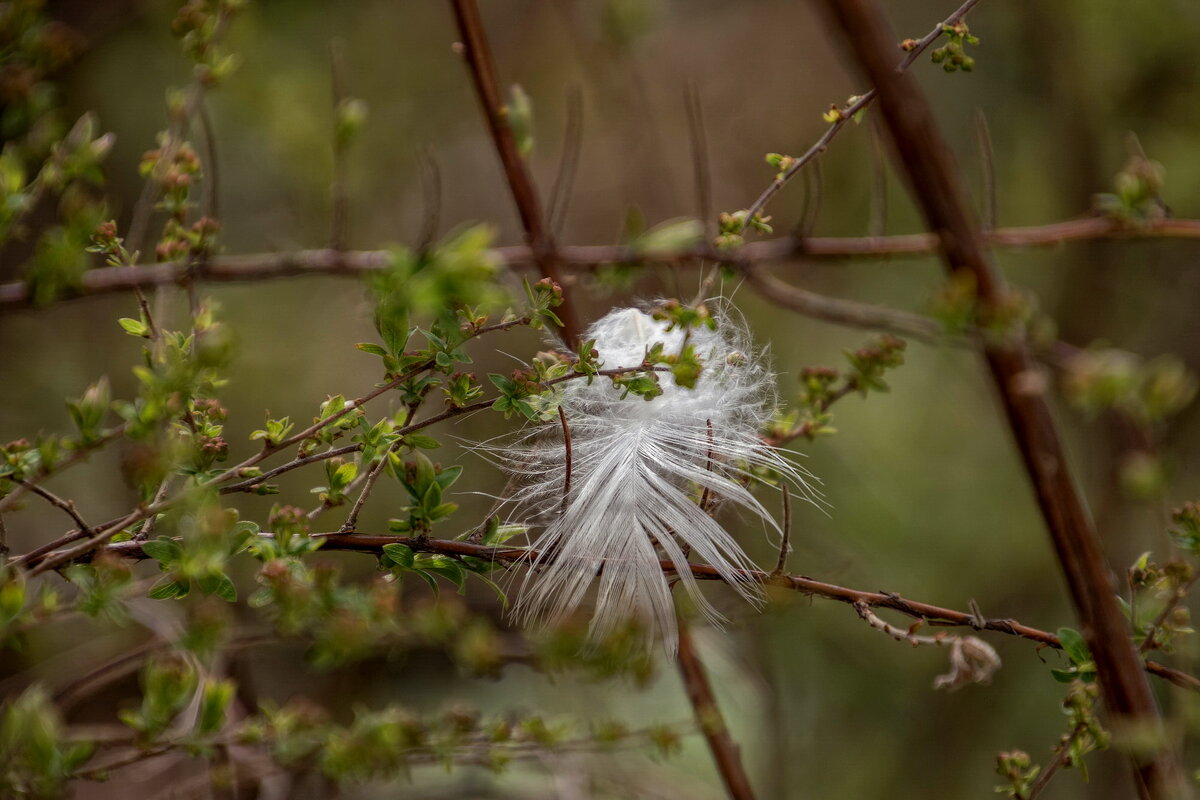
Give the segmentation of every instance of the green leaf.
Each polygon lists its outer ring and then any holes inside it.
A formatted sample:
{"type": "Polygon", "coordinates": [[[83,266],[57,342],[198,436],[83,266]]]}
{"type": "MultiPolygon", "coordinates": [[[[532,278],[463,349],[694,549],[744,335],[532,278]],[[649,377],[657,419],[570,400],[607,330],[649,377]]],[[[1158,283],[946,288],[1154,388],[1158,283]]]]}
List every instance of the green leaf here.
{"type": "Polygon", "coordinates": [[[337,481],[341,486],[348,486],[358,474],[358,465],[354,462],[346,462],[338,467],[334,474],[337,481]]]}
{"type": "Polygon", "coordinates": [[[421,434],[409,434],[404,436],[404,442],[412,448],[429,449],[441,448],[441,444],[435,439],[429,436],[421,434]]]}
{"type": "Polygon", "coordinates": [[[128,333],[131,335],[144,338],[148,337],[148,326],[141,321],[130,318],[120,318],[118,321],[119,325],[128,333]]]}
{"type": "Polygon", "coordinates": [[[454,484],[461,474],[463,470],[462,465],[455,465],[444,469],[435,479],[438,485],[444,490],[454,484]]]}
{"type": "Polygon", "coordinates": [[[1091,661],[1091,657],[1083,636],[1077,631],[1070,628],[1062,627],[1056,631],[1063,649],[1072,663],[1077,666],[1091,661]]]}
{"type": "Polygon", "coordinates": [[[159,562],[164,568],[179,561],[182,556],[182,549],[178,543],[168,537],[160,537],[154,540],[147,541],[142,544],[142,549],[145,554],[159,562]]]}
{"type": "Polygon", "coordinates": [[[1074,681],[1077,676],[1077,672],[1074,670],[1051,669],[1052,675],[1057,682],[1069,684],[1074,681]]]}
{"type": "Polygon", "coordinates": [[[485,583],[495,592],[502,605],[502,610],[507,610],[509,603],[507,595],[501,587],[495,582],[480,572],[475,572],[477,578],[485,583]]]}
{"type": "Polygon", "coordinates": [[[231,579],[225,574],[205,576],[198,581],[199,587],[205,595],[214,595],[227,602],[234,603],[237,599],[237,593],[236,588],[231,579]]]}
{"type": "Polygon", "coordinates": [[[440,589],[434,576],[423,570],[417,569],[413,571],[423,579],[430,587],[433,591],[436,597],[440,595],[440,589]]]}
{"type": "Polygon", "coordinates": [[[533,112],[531,99],[518,83],[511,86],[510,102],[506,105],[507,120],[517,146],[518,152],[522,158],[527,158],[532,151],[534,145],[533,128],[533,112]]]}
{"type": "Polygon", "coordinates": [[[384,356],[388,355],[387,351],[380,345],[372,343],[358,343],[354,346],[361,351],[378,356],[384,356]]]}
{"type": "Polygon", "coordinates": [[[416,569],[437,574],[449,580],[456,585],[460,593],[465,592],[466,573],[455,560],[442,555],[432,554],[423,554],[416,561],[416,569]]]}
{"type": "Polygon", "coordinates": [[[383,551],[394,563],[405,568],[411,569],[414,564],[415,555],[413,550],[406,545],[399,543],[392,543],[384,546],[383,551]]]}
{"type": "Polygon", "coordinates": [[[494,516],[489,522],[482,539],[483,543],[490,546],[497,546],[502,545],[513,537],[525,532],[525,527],[520,525],[503,525],[499,523],[499,517],[494,516]]]}
{"type": "Polygon", "coordinates": [[[152,599],[168,599],[186,596],[189,592],[189,588],[187,584],[176,581],[174,577],[169,575],[164,577],[149,590],[147,596],[152,599]]]}

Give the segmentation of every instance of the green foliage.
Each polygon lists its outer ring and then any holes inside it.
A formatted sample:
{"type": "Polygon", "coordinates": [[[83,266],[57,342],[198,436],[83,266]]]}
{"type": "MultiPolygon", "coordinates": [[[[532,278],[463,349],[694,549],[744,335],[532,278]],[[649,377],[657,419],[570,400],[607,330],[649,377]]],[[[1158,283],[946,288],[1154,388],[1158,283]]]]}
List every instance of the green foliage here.
{"type": "Polygon", "coordinates": [[[90,743],[69,741],[64,737],[63,724],[57,710],[39,686],[28,689],[6,704],[0,714],[0,793],[7,797],[43,798],[47,800],[62,797],[73,772],[89,758],[94,748],[90,743]]]}
{"type": "Polygon", "coordinates": [[[974,70],[975,60],[970,56],[966,55],[965,49],[967,45],[979,45],[979,39],[970,33],[969,28],[965,22],[960,21],[952,25],[943,25],[942,31],[948,40],[946,44],[931,51],[931,61],[936,64],[941,64],[945,72],[954,72],[960,70],[967,72],[974,70]]]}
{"type": "Polygon", "coordinates": [[[149,590],[148,596],[155,599],[183,598],[195,589],[205,596],[214,596],[231,603],[237,600],[236,587],[227,572],[229,558],[246,547],[258,529],[253,523],[236,521],[236,512],[224,510],[203,503],[194,511],[168,515],[166,522],[182,534],[180,538],[161,537],[142,543],[143,552],[158,562],[163,575],[149,590]]]}
{"type": "Polygon", "coordinates": [[[1006,781],[1004,785],[996,786],[995,791],[1015,800],[1026,800],[1030,797],[1033,786],[1041,771],[1041,767],[1033,763],[1028,753],[1020,750],[1000,752],[997,757],[996,773],[1006,781]]]}
{"type": "Polygon", "coordinates": [[[534,147],[533,120],[533,106],[530,97],[519,84],[513,84],[510,90],[510,98],[508,104],[504,107],[503,112],[514,137],[519,154],[524,158],[528,158],[534,147]]]}
{"type": "Polygon", "coordinates": [[[1077,352],[1067,363],[1063,388],[1069,401],[1087,416],[1094,417],[1105,411],[1119,411],[1140,425],[1148,427],[1165,422],[1188,406],[1196,396],[1198,384],[1196,377],[1179,358],[1167,354],[1147,361],[1127,351],[1102,347],[1094,347],[1077,352]]]}
{"type": "Polygon", "coordinates": [[[1065,669],[1052,669],[1051,673],[1057,681],[1064,683],[1071,683],[1076,680],[1081,680],[1085,682],[1094,682],[1096,677],[1096,667],[1089,650],[1081,634],[1074,629],[1063,627],[1056,632],[1062,645],[1063,652],[1069,660],[1070,666],[1065,669]]]}
{"type": "Polygon", "coordinates": [[[721,250],[734,249],[744,243],[745,232],[748,226],[760,233],[769,234],[773,232],[773,228],[769,224],[771,217],[757,213],[750,219],[748,209],[743,209],[732,213],[726,212],[720,212],[718,219],[718,235],[714,241],[714,245],[721,250]]]}
{"type": "Polygon", "coordinates": [[[65,570],[66,577],[80,592],[73,605],[78,611],[92,617],[101,617],[116,624],[123,624],[128,621],[128,612],[124,604],[127,589],[132,579],[132,573],[128,564],[116,558],[98,558],[89,564],[73,564],[65,570]]]}
{"type": "Polygon", "coordinates": [[[123,709],[118,715],[119,719],[130,728],[144,741],[149,741],[165,731],[175,718],[190,702],[198,684],[198,676],[195,668],[186,657],[173,653],[151,656],[141,673],[142,701],[139,708],[123,709]]]}
{"type": "Polygon", "coordinates": [[[904,363],[905,341],[889,334],[882,334],[860,349],[844,352],[850,368],[845,373],[829,367],[805,367],[799,375],[803,387],[798,399],[798,406],[777,415],[765,433],[773,441],[783,443],[802,436],[812,442],[817,436],[835,433],[836,429],[832,425],[833,416],[829,410],[833,404],[850,393],[857,393],[864,397],[873,392],[889,392],[890,388],[883,376],[904,363]]]}
{"type": "Polygon", "coordinates": [[[1136,139],[1131,137],[1130,142],[1131,156],[1121,171],[1115,176],[1113,192],[1097,194],[1092,201],[1096,210],[1132,227],[1137,227],[1170,216],[1166,204],[1162,197],[1166,174],[1163,165],[1146,157],[1136,139]]]}

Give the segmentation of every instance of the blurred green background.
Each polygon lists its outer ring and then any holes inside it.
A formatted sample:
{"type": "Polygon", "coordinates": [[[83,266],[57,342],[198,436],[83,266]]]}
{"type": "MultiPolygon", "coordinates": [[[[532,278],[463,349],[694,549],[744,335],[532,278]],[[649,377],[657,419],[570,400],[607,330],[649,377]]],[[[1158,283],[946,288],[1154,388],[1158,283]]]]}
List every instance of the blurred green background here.
{"type": "MultiPolygon", "coordinates": [[[[583,92],[582,155],[561,242],[614,243],[631,208],[650,222],[699,215],[684,94],[692,87],[702,104],[711,170],[711,214],[745,207],[772,178],[764,152],[799,153],[823,131],[822,110],[864,89],[814,2],[490,1],[482,9],[504,83],[520,83],[535,103],[533,172],[545,196],[557,174],[570,92],[583,92]]],[[[361,250],[415,241],[426,216],[418,174],[423,156],[437,160],[442,185],[441,232],[482,220],[496,225],[498,243],[520,243],[520,228],[464,68],[449,46],[457,38],[449,7],[439,2],[256,0],[234,21],[229,42],[244,62],[236,76],[208,101],[217,143],[223,248],[231,254],[318,247],[328,241],[332,168],[329,45],[344,41],[348,89],[371,107],[368,125],[349,155],[350,245],[361,250]]],[[[992,797],[994,754],[1017,747],[1044,761],[1066,725],[1050,670],[1061,657],[1020,640],[989,636],[1005,663],[992,684],[948,694],[929,688],[946,666],[945,651],[909,648],[867,628],[848,606],[781,593],[762,615],[738,606],[719,586],[710,593],[734,620],[727,631],[702,631],[701,646],[762,798],[992,797]]],[[[835,406],[836,435],[795,447],[822,482],[830,510],[796,509],[791,570],[834,582],[964,609],[972,598],[987,616],[1012,617],[1048,630],[1074,623],[1051,548],[980,360],[969,351],[912,344],[888,395],[847,399],[835,406]]],[[[983,1],[968,19],[979,45],[974,73],[946,74],[923,57],[915,67],[974,190],[982,194],[973,115],[980,109],[991,126],[1000,225],[1038,224],[1083,214],[1125,162],[1128,131],[1167,169],[1166,200],[1178,216],[1200,217],[1200,6],[1194,0],[983,1]]],[[[225,402],[234,455],[248,455],[265,410],[305,421],[328,394],[356,394],[377,380],[377,361],[352,347],[374,337],[365,289],[345,279],[309,278],[260,284],[205,286],[241,340],[225,402]]],[[[1101,241],[996,256],[1012,282],[1036,293],[1066,340],[1082,346],[1098,340],[1148,356],[1169,352],[1200,369],[1200,242],[1101,241]]],[[[689,708],[670,664],[650,688],[554,679],[511,666],[500,681],[463,680],[442,660],[370,661],[331,673],[312,672],[295,646],[241,654],[259,696],[441,708],[456,702],[642,721],[688,719],[689,708]]],[[[187,66],[169,32],[172,3],[49,4],[88,36],[88,49],[63,78],[68,109],[97,111],[101,128],[118,136],[105,170],[122,228],[140,189],[136,163],[165,123],[164,90],[187,81],[187,66]]],[[[132,296],[105,296],[0,316],[0,441],[67,427],[61,401],[108,374],[116,396],[129,396],[139,347],[114,321],[137,312],[132,296]]],[[[703,741],[692,736],[682,756],[660,763],[636,754],[571,760],[510,772],[418,770],[412,784],[347,788],[343,797],[588,797],[588,779],[618,797],[722,797],[703,741]]],[[[1200,496],[1200,421],[1191,409],[1172,422],[1163,455],[1168,484],[1149,502],[1126,498],[1116,477],[1129,445],[1106,418],[1090,421],[1059,403],[1069,449],[1118,575],[1145,549],[1167,555],[1162,509],[1200,496]]],[[[935,258],[896,258],[869,262],[783,262],[774,272],[815,291],[923,311],[942,280],[935,258]]],[[[869,335],[796,317],[733,283],[725,285],[771,354],[784,399],[795,395],[802,366],[838,364],[869,335]]],[[[844,130],[824,157],[817,236],[866,233],[876,172],[870,123],[844,130]]],[[[27,666],[52,684],[76,665],[119,653],[135,635],[75,621],[45,633],[0,672],[16,683],[27,666]]],[[[134,502],[112,451],[49,484],[92,518],[105,520],[134,502]]],[[[582,277],[568,288],[589,319],[632,299],[695,292],[697,272],[683,268],[616,289],[582,277]]],[[[1090,784],[1068,771],[1043,797],[1131,797],[1125,764],[1113,753],[1093,757],[1090,784]]],[[[470,452],[442,450],[440,461],[466,464],[461,518],[481,517],[500,488],[504,477],[470,452]]],[[[953,10],[953,2],[886,2],[900,36],[921,36],[953,10]]],[[[475,347],[476,371],[508,371],[539,342],[521,333],[475,347]]],[[[150,765],[111,785],[81,788],[80,798],[151,794],[179,776],[150,765]]],[[[16,552],[61,533],[62,518],[37,507],[8,519],[16,552]]],[[[896,174],[886,171],[888,233],[917,232],[922,226],[896,174]]],[[[264,519],[273,499],[304,504],[317,477],[300,473],[285,479],[283,497],[246,499],[241,507],[264,519]]],[[[778,230],[786,231],[802,214],[807,198],[800,178],[770,206],[778,230]]],[[[495,414],[447,425],[444,432],[470,442],[500,432],[495,414]]],[[[387,485],[366,509],[362,529],[382,529],[399,499],[387,485]]],[[[78,714],[95,719],[137,692],[132,679],[78,714]]],[[[774,546],[758,528],[743,525],[742,542],[768,567],[774,546]]],[[[370,558],[329,554],[348,571],[371,574],[370,558]]],[[[1167,709],[1182,720],[1184,701],[1156,686],[1167,709]]],[[[487,589],[470,601],[489,608],[487,589]]]]}

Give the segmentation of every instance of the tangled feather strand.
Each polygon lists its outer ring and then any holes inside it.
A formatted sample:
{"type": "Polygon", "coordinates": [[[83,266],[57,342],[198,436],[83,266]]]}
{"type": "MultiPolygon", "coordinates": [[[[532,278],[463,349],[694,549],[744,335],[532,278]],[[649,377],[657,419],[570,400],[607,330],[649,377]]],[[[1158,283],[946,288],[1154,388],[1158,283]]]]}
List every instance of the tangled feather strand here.
{"type": "Polygon", "coordinates": [[[761,588],[741,578],[738,571],[755,567],[735,540],[696,499],[705,495],[740,506],[779,530],[771,515],[747,489],[754,467],[774,470],[812,499],[805,473],[760,439],[759,431],[775,408],[774,377],[751,352],[747,332],[724,312],[715,331],[697,327],[686,334],[635,308],[616,309],[593,324],[588,332],[606,369],[639,367],[653,344],[662,343],[667,353],[677,353],[690,341],[705,366],[693,389],[677,385],[667,375],[661,382],[662,394],[649,400],[626,396],[608,380],[566,382],[561,401],[572,439],[570,493],[565,498],[567,459],[560,426],[547,424],[526,432],[515,442],[491,449],[523,483],[511,501],[546,528],[536,543],[541,555],[526,579],[515,612],[526,621],[560,620],[579,608],[593,583],[599,583],[590,634],[601,639],[631,617],[647,623],[649,636],[660,636],[670,651],[677,645],[676,619],[669,584],[661,569],[660,557],[682,568],[677,573],[700,611],[714,622],[723,618],[702,595],[686,563],[690,553],[706,561],[750,603],[761,603],[761,588]]]}

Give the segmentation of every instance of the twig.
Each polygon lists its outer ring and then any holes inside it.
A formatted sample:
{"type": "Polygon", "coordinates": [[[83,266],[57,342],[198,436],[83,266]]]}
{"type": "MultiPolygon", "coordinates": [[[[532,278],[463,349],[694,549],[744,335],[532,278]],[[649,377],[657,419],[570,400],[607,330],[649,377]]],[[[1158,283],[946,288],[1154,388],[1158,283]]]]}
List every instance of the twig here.
{"type": "Polygon", "coordinates": [[[747,283],[770,302],[808,317],[850,327],[884,331],[928,342],[946,339],[943,326],[931,318],[885,307],[821,295],[785,282],[755,267],[745,267],[740,271],[747,283]]]}
{"type": "Polygon", "coordinates": [[[730,734],[703,664],[698,655],[686,620],[681,617],[678,621],[678,642],[677,665],[689,700],[693,708],[697,724],[708,745],[729,797],[733,800],[754,800],[755,796],[741,759],[740,749],[730,734]]]}
{"type": "Polygon", "coordinates": [[[1138,650],[1139,654],[1147,652],[1155,647],[1155,636],[1170,615],[1184,599],[1200,577],[1200,572],[1197,572],[1182,585],[1173,592],[1172,597],[1147,628],[1145,636],[1138,650]]]}
{"type": "MultiPolygon", "coordinates": [[[[141,541],[149,539],[153,534],[157,524],[158,516],[154,515],[149,518],[135,537],[137,539],[141,541]]],[[[161,502],[166,496],[170,486],[172,475],[167,475],[162,481],[158,489],[155,494],[152,502],[161,502]]]]}
{"type": "MultiPolygon", "coordinates": [[[[529,245],[542,274],[556,283],[562,284],[554,242],[546,225],[537,191],[527,165],[521,156],[508,117],[508,111],[502,99],[497,75],[476,0],[451,0],[461,38],[462,54],[469,67],[476,93],[484,112],[490,133],[498,154],[529,245]]],[[[581,331],[577,315],[565,292],[564,301],[556,311],[563,323],[562,333],[568,344],[573,346],[581,331]]]]}
{"type": "Polygon", "coordinates": [[[562,501],[561,507],[565,509],[569,499],[573,472],[573,458],[571,434],[567,419],[561,403],[558,407],[558,414],[563,433],[564,441],[564,481],[562,501]]]}
{"type": "MultiPolygon", "coordinates": [[[[952,609],[905,598],[896,593],[864,591],[798,575],[773,576],[761,570],[734,570],[737,580],[775,586],[852,605],[861,602],[869,607],[889,609],[934,626],[964,627],[995,632],[1025,639],[1043,646],[1061,649],[1061,644],[1055,635],[1008,618],[979,619],[977,613],[952,609]]],[[[386,545],[399,543],[421,552],[437,553],[453,557],[468,556],[490,562],[516,564],[540,563],[544,557],[535,548],[495,547],[468,541],[407,537],[363,533],[349,534],[332,532],[312,534],[327,551],[360,552],[378,556],[386,545]]],[[[1200,692],[1200,679],[1148,659],[1145,663],[1146,671],[1185,689],[1200,692]]],[[[107,545],[103,551],[116,556],[138,559],[146,558],[140,542],[126,541],[107,545]]],[[[695,579],[722,582],[724,578],[711,565],[691,563],[687,565],[695,579]]],[[[672,561],[662,560],[659,565],[664,574],[671,575],[679,571],[672,561]]]]}
{"type": "MultiPolygon", "coordinates": [[[[207,87],[202,77],[198,72],[186,92],[182,108],[169,125],[159,154],[158,165],[167,165],[172,161],[183,141],[183,137],[192,120],[198,113],[207,87]]],[[[131,251],[144,251],[150,220],[161,190],[160,179],[160,169],[156,167],[147,178],[134,209],[128,235],[126,240],[131,251]]],[[[218,10],[213,36],[214,40],[220,37],[228,23],[230,12],[222,5],[218,10]]]]}
{"type": "Polygon", "coordinates": [[[771,573],[772,577],[778,577],[785,574],[787,559],[791,552],[790,537],[791,522],[792,518],[790,499],[790,492],[785,480],[780,483],[782,495],[783,513],[781,540],[776,567],[771,573]]]}
{"type": "MultiPolygon", "coordinates": [[[[1025,343],[984,341],[984,353],[1053,542],[1083,630],[1094,658],[1108,712],[1153,731],[1161,724],[1157,708],[1116,600],[1107,565],[1092,523],[1075,486],[1044,392],[1025,391],[1023,378],[1037,369],[1025,343]]],[[[1009,292],[986,254],[986,244],[971,213],[966,193],[927,99],[911,75],[895,71],[888,52],[895,40],[879,8],[873,0],[826,0],[844,31],[849,45],[878,92],[881,108],[903,167],[930,228],[942,233],[942,254],[947,270],[973,277],[984,310],[1000,307],[1009,292]]],[[[1182,771],[1173,751],[1132,754],[1142,796],[1152,798],[1183,797],[1186,792],[1182,771]]]]}
{"type": "MultiPolygon", "coordinates": [[[[127,428],[124,423],[115,428],[105,432],[88,445],[79,447],[68,457],[51,469],[38,475],[26,479],[26,483],[37,484],[51,476],[59,474],[69,468],[87,459],[92,453],[122,436],[127,428]]],[[[28,489],[24,486],[19,486],[4,497],[0,497],[0,513],[13,507],[28,489]]]]}
{"type": "Polygon", "coordinates": [[[857,614],[873,628],[882,632],[897,641],[902,641],[917,646],[933,646],[940,647],[947,646],[950,642],[950,637],[945,634],[930,636],[923,636],[915,634],[912,630],[902,630],[892,625],[873,613],[867,603],[857,602],[852,605],[857,614]]]}
{"type": "Polygon", "coordinates": [[[372,465],[368,473],[361,491],[350,513],[340,529],[341,533],[353,533],[356,529],[358,517],[378,479],[386,467],[392,453],[400,443],[397,443],[386,449],[380,460],[372,465]]]}
{"type": "Polygon", "coordinates": [[[1051,762],[1038,776],[1034,783],[1030,786],[1030,790],[1025,800],[1035,800],[1044,790],[1056,774],[1069,760],[1071,744],[1087,730],[1087,725],[1079,725],[1071,733],[1056,749],[1055,757],[1051,762]]]}
{"type": "MultiPolygon", "coordinates": [[[[858,113],[868,107],[877,97],[877,89],[871,89],[840,111],[839,116],[819,139],[804,154],[799,157],[765,189],[748,209],[746,219],[753,219],[788,181],[808,163],[825,151],[832,140],[858,113]]],[[[942,36],[944,27],[957,24],[980,0],[967,0],[955,12],[934,27],[928,34],[916,41],[905,57],[893,70],[897,73],[903,73],[934,42],[942,36]]]]}
{"type": "Polygon", "coordinates": [[[64,499],[36,484],[18,478],[15,482],[42,498],[54,506],[64,511],[74,522],[79,528],[83,535],[90,535],[91,528],[83,519],[76,509],[73,501],[64,499]]]}

